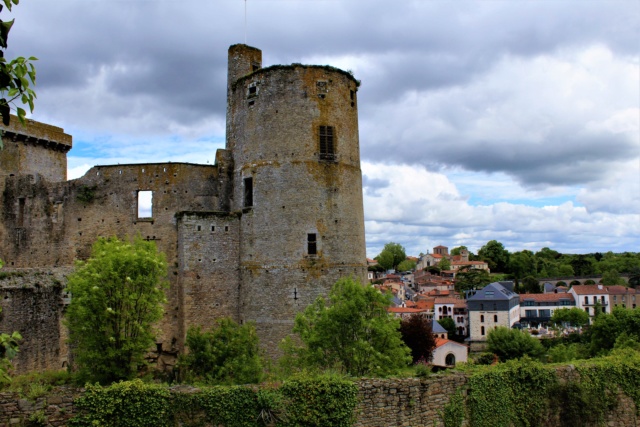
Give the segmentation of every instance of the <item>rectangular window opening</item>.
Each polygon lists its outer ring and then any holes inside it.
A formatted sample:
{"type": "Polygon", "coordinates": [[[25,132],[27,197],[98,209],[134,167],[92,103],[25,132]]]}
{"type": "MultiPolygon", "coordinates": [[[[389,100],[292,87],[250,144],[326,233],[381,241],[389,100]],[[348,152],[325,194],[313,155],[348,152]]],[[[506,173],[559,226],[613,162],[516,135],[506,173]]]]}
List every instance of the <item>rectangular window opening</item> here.
{"type": "Polygon", "coordinates": [[[149,191],[145,190],[146,191],[138,191],[137,208],[138,218],[152,218],[153,191],[149,191]]]}
{"type": "Polygon", "coordinates": [[[251,177],[246,177],[248,178],[244,178],[244,207],[252,207],[253,205],[253,178],[251,177]]]}
{"type": "Polygon", "coordinates": [[[26,199],[24,198],[19,198],[18,201],[18,211],[17,226],[19,227],[23,227],[24,225],[24,219],[25,211],[26,199]]]}
{"type": "Polygon", "coordinates": [[[308,234],[307,235],[307,254],[310,255],[317,255],[317,246],[316,233],[310,233],[308,234]]]}
{"type": "Polygon", "coordinates": [[[320,159],[324,160],[335,161],[335,135],[333,126],[320,126],[319,129],[320,159]]]}

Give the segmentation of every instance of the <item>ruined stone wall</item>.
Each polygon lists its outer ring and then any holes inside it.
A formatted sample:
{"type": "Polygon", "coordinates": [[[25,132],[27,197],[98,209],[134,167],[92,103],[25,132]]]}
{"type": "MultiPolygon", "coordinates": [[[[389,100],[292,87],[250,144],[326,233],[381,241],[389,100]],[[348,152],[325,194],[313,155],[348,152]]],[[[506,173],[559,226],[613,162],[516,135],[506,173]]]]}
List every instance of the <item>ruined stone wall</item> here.
{"type": "MultiPolygon", "coordinates": [[[[295,65],[261,68],[229,84],[229,99],[227,147],[231,147],[234,158],[234,190],[232,210],[242,210],[240,263],[242,282],[240,297],[241,320],[255,320],[264,347],[273,351],[281,339],[290,332],[295,314],[314,301],[317,296],[326,295],[335,281],[344,276],[353,276],[364,283],[366,276],[364,228],[356,97],[357,83],[351,75],[335,68],[295,65]],[[332,156],[320,156],[319,126],[332,126],[334,131],[332,156]],[[316,254],[309,254],[309,234],[315,235],[316,254]],[[251,180],[250,206],[246,201],[247,180],[251,180]]],[[[236,70],[244,69],[240,65],[246,46],[231,46],[229,57],[236,70]]],[[[244,59],[248,65],[257,54],[250,50],[244,59]]]]}
{"type": "Polygon", "coordinates": [[[66,344],[67,332],[62,320],[66,300],[63,291],[69,269],[55,269],[51,271],[28,269],[5,269],[0,272],[0,306],[2,310],[0,317],[0,332],[10,334],[16,330],[24,338],[19,344],[19,352],[12,362],[17,373],[60,369],[65,367],[68,361],[68,348],[66,344]]]}
{"type": "Polygon", "coordinates": [[[28,175],[7,178],[2,211],[2,222],[5,228],[5,237],[0,243],[0,258],[12,268],[72,266],[75,259],[86,259],[90,254],[92,245],[99,236],[116,236],[124,240],[139,234],[144,238],[155,241],[160,251],[166,254],[170,270],[169,274],[170,288],[167,292],[168,302],[164,317],[159,326],[161,330],[160,342],[170,343],[180,339],[181,321],[177,276],[179,268],[177,254],[178,239],[176,214],[182,210],[201,211],[217,210],[223,202],[219,201],[218,184],[226,179],[218,175],[218,166],[175,163],[154,164],[97,166],[88,171],[81,179],[51,184],[39,176],[28,175]],[[152,216],[138,217],[138,191],[153,191],[152,216]],[[175,307],[179,307],[177,316],[175,307]]]}
{"type": "Polygon", "coordinates": [[[27,119],[26,127],[22,125],[16,116],[12,115],[10,125],[6,126],[0,123],[0,128],[3,133],[2,138],[4,149],[0,151],[0,185],[6,176],[24,174],[38,174],[50,181],[65,181],[67,176],[67,162],[66,153],[72,148],[72,137],[64,132],[61,128],[27,119]]]}
{"type": "Polygon", "coordinates": [[[240,280],[238,264],[239,254],[240,215],[221,212],[184,212],[178,216],[178,251],[180,300],[179,304],[183,312],[181,337],[184,337],[189,326],[201,326],[206,329],[211,327],[218,318],[229,317],[239,322],[238,305],[240,280]]]}

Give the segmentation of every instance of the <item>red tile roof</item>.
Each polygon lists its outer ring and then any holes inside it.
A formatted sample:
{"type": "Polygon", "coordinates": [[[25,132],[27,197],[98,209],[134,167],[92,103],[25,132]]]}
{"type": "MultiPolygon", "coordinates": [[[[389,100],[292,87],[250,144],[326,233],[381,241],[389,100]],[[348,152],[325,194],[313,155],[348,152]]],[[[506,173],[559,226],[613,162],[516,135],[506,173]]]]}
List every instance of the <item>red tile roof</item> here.
{"type": "Polygon", "coordinates": [[[453,343],[453,344],[465,347],[467,347],[468,346],[458,343],[458,342],[442,338],[437,337],[436,340],[436,348],[440,347],[448,343],[453,343]]]}
{"type": "Polygon", "coordinates": [[[387,311],[393,313],[421,313],[425,311],[424,309],[415,308],[403,307],[389,307],[388,306],[387,311]]]}
{"type": "Polygon", "coordinates": [[[460,300],[456,298],[446,297],[436,297],[435,300],[435,304],[455,304],[459,302],[460,302],[460,300]]]}
{"type": "Polygon", "coordinates": [[[625,287],[625,286],[616,285],[614,286],[607,286],[606,289],[608,290],[609,294],[623,295],[630,294],[635,294],[640,293],[637,289],[625,287]]]}
{"type": "Polygon", "coordinates": [[[574,285],[572,288],[577,295],[590,295],[601,294],[605,295],[608,293],[606,289],[603,285],[574,285]]]}

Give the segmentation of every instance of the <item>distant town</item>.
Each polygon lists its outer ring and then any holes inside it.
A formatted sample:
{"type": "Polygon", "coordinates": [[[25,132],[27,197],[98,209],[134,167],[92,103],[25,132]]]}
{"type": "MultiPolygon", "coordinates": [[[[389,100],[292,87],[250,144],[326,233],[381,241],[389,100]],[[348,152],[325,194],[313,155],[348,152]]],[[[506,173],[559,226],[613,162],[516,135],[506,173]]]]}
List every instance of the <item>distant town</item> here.
{"type": "Polygon", "coordinates": [[[589,324],[598,313],[611,313],[614,307],[636,308],[637,297],[640,303],[640,289],[636,289],[640,279],[640,254],[634,253],[615,254],[610,252],[584,255],[566,255],[545,247],[536,253],[526,250],[510,254],[499,242],[492,240],[482,247],[477,255],[472,253],[464,246],[452,248],[440,245],[416,257],[404,255],[404,248],[396,243],[389,243],[375,259],[368,258],[368,280],[381,291],[392,295],[392,303],[388,311],[403,320],[415,315],[423,315],[433,322],[433,332],[439,338],[434,353],[434,364],[438,364],[439,353],[448,353],[449,360],[443,359],[441,365],[450,366],[467,360],[467,351],[462,344],[468,345],[471,351],[485,351],[488,332],[501,326],[526,330],[538,338],[553,337],[578,331],[575,325],[566,324],[564,328],[552,327],[551,319],[556,309],[577,308],[589,315],[589,324]]]}

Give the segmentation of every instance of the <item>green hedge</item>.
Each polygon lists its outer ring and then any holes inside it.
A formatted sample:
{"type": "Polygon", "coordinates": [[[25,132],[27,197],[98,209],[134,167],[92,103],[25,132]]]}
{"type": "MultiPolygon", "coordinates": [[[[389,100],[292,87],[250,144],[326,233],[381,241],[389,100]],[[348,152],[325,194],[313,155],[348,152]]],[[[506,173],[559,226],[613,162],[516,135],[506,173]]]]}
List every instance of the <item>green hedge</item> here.
{"type": "Polygon", "coordinates": [[[116,383],[110,386],[87,385],[85,393],[75,402],[79,413],[68,424],[73,427],[171,427],[180,423],[186,427],[200,427],[207,424],[228,427],[254,427],[266,425],[271,422],[280,427],[308,426],[329,427],[350,427],[353,423],[358,391],[355,383],[339,378],[320,377],[292,379],[275,388],[260,390],[254,387],[232,386],[221,386],[205,387],[193,392],[172,392],[165,386],[145,383],[139,380],[116,383]]]}

